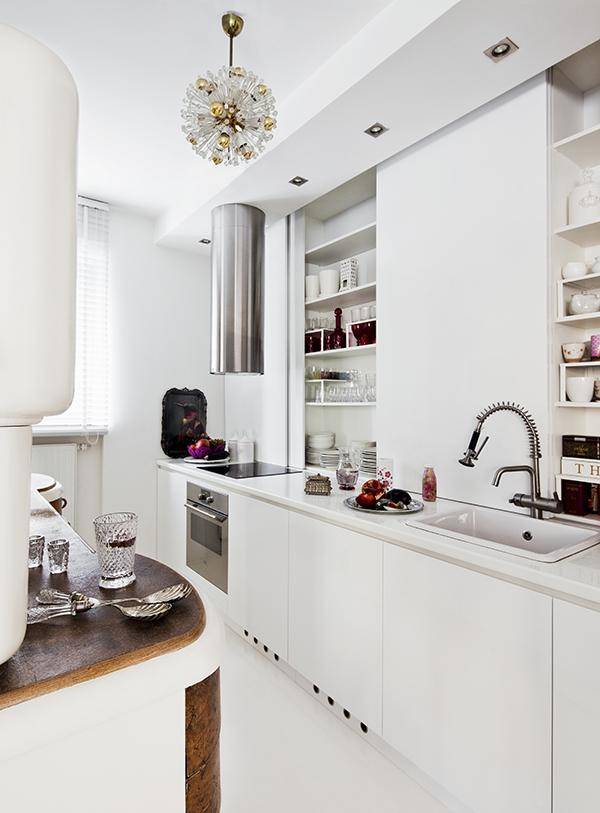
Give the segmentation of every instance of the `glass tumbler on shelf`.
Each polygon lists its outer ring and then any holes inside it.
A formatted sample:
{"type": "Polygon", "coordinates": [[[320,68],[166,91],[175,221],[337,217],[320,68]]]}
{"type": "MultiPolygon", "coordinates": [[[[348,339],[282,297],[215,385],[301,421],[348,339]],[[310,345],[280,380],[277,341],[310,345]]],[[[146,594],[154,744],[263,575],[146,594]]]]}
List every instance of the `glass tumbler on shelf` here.
{"type": "Polygon", "coordinates": [[[336,477],[340,490],[353,490],[356,486],[358,480],[359,470],[355,456],[351,454],[350,450],[346,449],[339,449],[339,461],[336,472],[336,477]]]}
{"type": "Polygon", "coordinates": [[[97,552],[100,571],[99,587],[114,589],[125,587],[135,581],[134,565],[138,518],[136,514],[131,512],[118,512],[99,516],[94,521],[97,552]]]}

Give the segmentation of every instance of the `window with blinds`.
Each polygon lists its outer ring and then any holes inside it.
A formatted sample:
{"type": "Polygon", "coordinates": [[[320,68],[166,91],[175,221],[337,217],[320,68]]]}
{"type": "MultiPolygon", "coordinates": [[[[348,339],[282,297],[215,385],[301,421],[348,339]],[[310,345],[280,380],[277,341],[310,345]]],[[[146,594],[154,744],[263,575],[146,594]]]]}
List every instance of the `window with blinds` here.
{"type": "Polygon", "coordinates": [[[59,415],[45,417],[39,426],[43,429],[71,429],[75,432],[92,433],[106,431],[108,427],[108,275],[109,249],[109,211],[106,205],[80,198],[77,207],[77,286],[76,309],[76,354],[74,398],[68,410],[59,415]]]}

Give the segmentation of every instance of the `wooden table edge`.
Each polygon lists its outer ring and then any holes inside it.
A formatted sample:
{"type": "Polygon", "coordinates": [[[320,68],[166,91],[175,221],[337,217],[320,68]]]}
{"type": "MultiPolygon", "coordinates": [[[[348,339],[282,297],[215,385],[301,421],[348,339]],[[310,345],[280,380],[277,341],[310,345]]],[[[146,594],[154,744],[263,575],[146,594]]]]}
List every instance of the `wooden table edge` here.
{"type": "Polygon", "coordinates": [[[0,694],[0,711],[38,697],[103,676],[181,649],[197,640],[204,631],[206,624],[206,612],[202,600],[194,589],[193,594],[198,604],[199,616],[198,623],[186,633],[149,646],[129,651],[115,657],[100,661],[86,667],[0,694]]]}

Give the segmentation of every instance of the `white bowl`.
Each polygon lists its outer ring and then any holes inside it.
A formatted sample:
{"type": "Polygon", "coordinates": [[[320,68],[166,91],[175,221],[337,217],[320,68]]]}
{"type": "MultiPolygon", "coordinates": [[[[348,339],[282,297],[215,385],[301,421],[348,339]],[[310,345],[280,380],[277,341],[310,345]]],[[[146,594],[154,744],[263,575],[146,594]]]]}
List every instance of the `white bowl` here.
{"type": "Polygon", "coordinates": [[[331,434],[317,435],[307,435],[307,447],[311,449],[322,450],[327,450],[333,448],[335,441],[335,436],[332,432],[331,434]]]}

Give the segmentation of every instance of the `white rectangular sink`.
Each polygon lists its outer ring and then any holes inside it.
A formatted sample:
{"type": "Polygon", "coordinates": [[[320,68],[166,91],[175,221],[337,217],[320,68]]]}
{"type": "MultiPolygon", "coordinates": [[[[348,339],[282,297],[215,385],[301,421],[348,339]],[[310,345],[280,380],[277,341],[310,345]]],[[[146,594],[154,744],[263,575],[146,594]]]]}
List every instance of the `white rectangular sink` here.
{"type": "Polygon", "coordinates": [[[434,516],[429,519],[420,520],[407,520],[406,525],[446,537],[544,562],[556,562],[595,545],[600,542],[600,533],[578,528],[553,521],[535,519],[525,515],[518,515],[498,510],[475,507],[466,507],[461,509],[434,516]]]}

